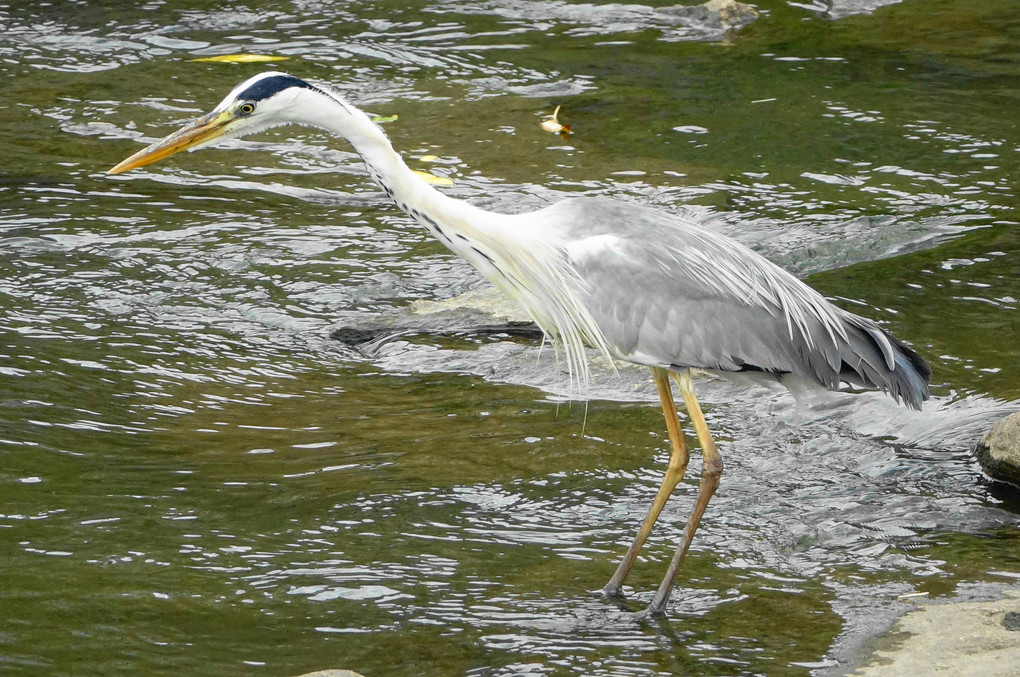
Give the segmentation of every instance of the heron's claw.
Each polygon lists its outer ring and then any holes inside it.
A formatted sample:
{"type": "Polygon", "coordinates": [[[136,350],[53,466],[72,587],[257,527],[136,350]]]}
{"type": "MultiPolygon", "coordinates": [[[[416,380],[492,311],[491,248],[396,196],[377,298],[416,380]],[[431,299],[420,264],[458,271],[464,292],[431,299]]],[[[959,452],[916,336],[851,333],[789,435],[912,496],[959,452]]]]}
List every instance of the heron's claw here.
{"type": "Polygon", "coordinates": [[[660,608],[653,608],[651,605],[640,611],[631,613],[630,618],[637,622],[641,622],[657,620],[661,619],[665,616],[664,609],[660,608]]]}
{"type": "Polygon", "coordinates": [[[599,591],[601,595],[608,598],[619,598],[623,597],[622,590],[622,586],[619,586],[608,583],[599,591]]]}

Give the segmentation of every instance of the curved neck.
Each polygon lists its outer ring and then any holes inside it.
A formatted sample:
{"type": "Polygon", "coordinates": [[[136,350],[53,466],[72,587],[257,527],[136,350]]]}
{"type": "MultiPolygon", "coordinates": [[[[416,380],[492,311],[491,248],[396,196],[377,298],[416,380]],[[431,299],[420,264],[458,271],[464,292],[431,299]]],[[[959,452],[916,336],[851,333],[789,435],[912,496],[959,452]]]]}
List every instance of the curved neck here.
{"type": "Polygon", "coordinates": [[[362,112],[331,93],[316,89],[301,89],[293,121],[319,127],[345,137],[364,160],[372,176],[401,209],[424,226],[447,247],[465,259],[511,298],[519,302],[548,336],[556,338],[565,349],[568,370],[579,384],[587,382],[588,367],[583,344],[586,340],[610,357],[612,353],[601,330],[584,302],[583,282],[569,263],[558,229],[538,212],[510,216],[486,211],[440,193],[409,169],[394,149],[381,129],[362,112]]]}
{"type": "Polygon", "coordinates": [[[402,210],[428,229],[437,239],[473,263],[475,259],[460,241],[471,233],[466,232],[458,239],[457,231],[477,231],[482,223],[497,229],[501,215],[488,212],[463,201],[444,195],[436,190],[408,167],[381,129],[365,113],[329,92],[315,89],[301,92],[308,99],[298,108],[301,112],[299,122],[321,128],[346,138],[363,160],[372,178],[402,210]],[[454,232],[448,232],[444,227],[447,223],[454,232]]]}

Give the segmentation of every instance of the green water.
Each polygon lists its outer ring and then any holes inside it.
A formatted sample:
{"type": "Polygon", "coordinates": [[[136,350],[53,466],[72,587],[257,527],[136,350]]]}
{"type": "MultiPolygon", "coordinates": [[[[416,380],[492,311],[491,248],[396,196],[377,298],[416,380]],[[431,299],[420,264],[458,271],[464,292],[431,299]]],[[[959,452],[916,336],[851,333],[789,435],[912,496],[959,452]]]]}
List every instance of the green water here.
{"type": "Polygon", "coordinates": [[[921,590],[940,597],[974,584],[1015,582],[1020,570],[1017,496],[985,480],[968,452],[976,437],[1020,400],[1017,201],[1020,22],[1013,2],[907,2],[847,16],[780,2],[758,2],[759,19],[735,32],[684,24],[640,5],[495,0],[478,2],[353,2],[0,4],[0,674],[295,674],[325,668],[349,668],[367,675],[808,674],[840,669],[830,647],[894,608],[896,595],[921,590]],[[587,406],[565,402],[551,356],[527,338],[402,336],[368,353],[329,338],[331,331],[388,314],[416,299],[443,299],[481,286],[478,277],[388,204],[346,145],[312,129],[282,129],[112,178],[104,170],[217,103],[237,82],[270,66],[334,85],[367,111],[398,117],[384,127],[412,166],[453,178],[450,194],[510,212],[581,192],[677,209],[685,204],[730,215],[717,228],[764,252],[849,308],[879,320],[932,361],[934,400],[918,415],[871,394],[807,415],[782,394],[711,381],[697,384],[727,467],[662,623],[631,620],[657,586],[696,490],[693,478],[680,487],[618,601],[598,596],[654,494],[667,454],[661,415],[647,388],[604,375],[587,406]],[[197,57],[236,52],[279,53],[291,59],[273,66],[192,62],[197,57]],[[557,104],[574,134],[563,139],[537,126],[557,104]]]}

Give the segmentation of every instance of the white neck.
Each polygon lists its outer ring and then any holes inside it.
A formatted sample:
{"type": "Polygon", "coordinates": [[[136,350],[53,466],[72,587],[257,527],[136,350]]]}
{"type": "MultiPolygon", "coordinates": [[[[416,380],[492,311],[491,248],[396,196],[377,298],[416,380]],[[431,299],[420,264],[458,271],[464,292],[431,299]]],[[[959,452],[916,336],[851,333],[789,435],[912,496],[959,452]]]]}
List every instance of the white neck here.
{"type": "Polygon", "coordinates": [[[493,245],[492,238],[499,239],[499,231],[504,228],[506,216],[484,210],[463,201],[442,194],[427,183],[407,166],[383,132],[365,113],[331,93],[308,89],[299,90],[298,104],[293,109],[300,111],[298,122],[321,128],[346,138],[363,160],[372,178],[402,210],[429,230],[440,242],[469,261],[494,282],[489,249],[493,245]]]}
{"type": "Polygon", "coordinates": [[[504,215],[486,211],[440,193],[408,168],[379,127],[365,114],[330,92],[301,88],[295,91],[287,116],[293,122],[322,128],[346,138],[363,159],[374,179],[401,209],[424,226],[447,247],[465,259],[511,298],[519,302],[546,333],[558,340],[565,349],[568,369],[580,384],[587,382],[588,370],[583,344],[586,340],[608,356],[612,355],[604,336],[584,304],[581,281],[567,260],[564,244],[554,224],[542,219],[541,213],[504,215]]]}

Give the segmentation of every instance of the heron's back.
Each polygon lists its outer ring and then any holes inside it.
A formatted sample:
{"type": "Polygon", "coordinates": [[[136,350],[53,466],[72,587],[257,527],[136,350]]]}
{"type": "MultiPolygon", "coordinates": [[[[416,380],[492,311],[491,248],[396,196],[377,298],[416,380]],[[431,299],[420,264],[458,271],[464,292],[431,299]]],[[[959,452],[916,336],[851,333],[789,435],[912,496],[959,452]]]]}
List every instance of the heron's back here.
{"type": "Polygon", "coordinates": [[[862,387],[882,389],[915,409],[928,397],[929,366],[918,354],[872,321],[834,306],[807,285],[753,251],[694,222],[658,210],[604,198],[578,198],[564,201],[535,214],[561,233],[568,256],[580,279],[587,307],[618,358],[640,364],[669,368],[694,367],[723,371],[756,371],[774,374],[794,374],[833,390],[843,381],[862,387]]]}

